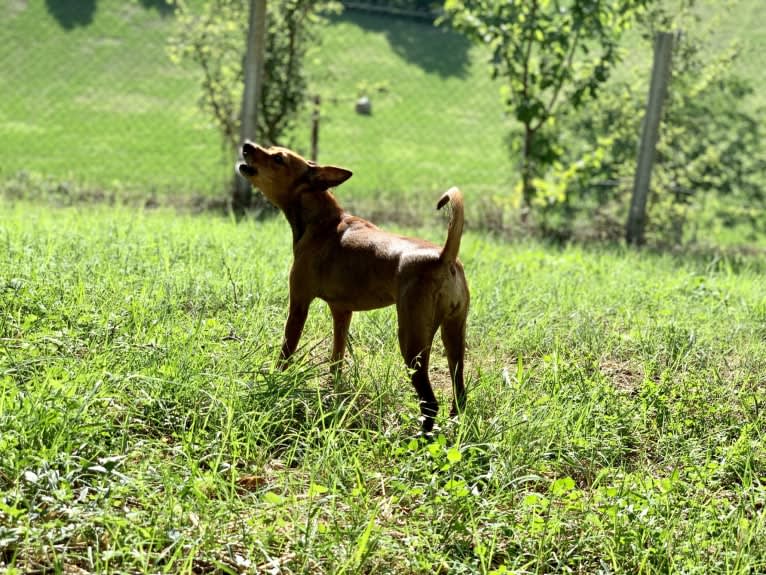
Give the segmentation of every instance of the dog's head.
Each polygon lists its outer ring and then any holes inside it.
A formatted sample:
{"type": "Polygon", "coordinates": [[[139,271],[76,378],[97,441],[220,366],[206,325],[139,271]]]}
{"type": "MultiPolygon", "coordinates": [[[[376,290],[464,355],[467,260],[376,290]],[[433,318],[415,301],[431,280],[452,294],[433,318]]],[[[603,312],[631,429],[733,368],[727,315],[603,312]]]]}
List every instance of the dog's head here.
{"type": "Polygon", "coordinates": [[[281,147],[265,148],[248,141],[244,143],[241,149],[242,161],[237,164],[237,170],[265,195],[268,200],[283,210],[287,209],[300,194],[307,192],[320,192],[339,185],[351,177],[352,171],[333,166],[321,166],[306,160],[296,153],[281,147]]]}

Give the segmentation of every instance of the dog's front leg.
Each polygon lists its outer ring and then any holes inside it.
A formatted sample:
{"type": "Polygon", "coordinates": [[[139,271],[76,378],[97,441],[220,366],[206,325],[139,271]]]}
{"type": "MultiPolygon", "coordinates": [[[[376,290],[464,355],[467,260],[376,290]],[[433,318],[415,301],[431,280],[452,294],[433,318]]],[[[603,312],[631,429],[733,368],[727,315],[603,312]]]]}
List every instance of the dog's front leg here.
{"type": "Polygon", "coordinates": [[[291,295],[289,311],[285,329],[284,339],[280,355],[279,366],[283,371],[286,367],[289,359],[292,355],[297,347],[299,341],[307,318],[310,302],[296,298],[291,295]]]}
{"type": "Polygon", "coordinates": [[[352,315],[352,311],[342,310],[330,306],[331,311],[333,318],[333,347],[331,359],[331,371],[334,376],[338,375],[341,368],[346,346],[348,332],[352,315]]]}

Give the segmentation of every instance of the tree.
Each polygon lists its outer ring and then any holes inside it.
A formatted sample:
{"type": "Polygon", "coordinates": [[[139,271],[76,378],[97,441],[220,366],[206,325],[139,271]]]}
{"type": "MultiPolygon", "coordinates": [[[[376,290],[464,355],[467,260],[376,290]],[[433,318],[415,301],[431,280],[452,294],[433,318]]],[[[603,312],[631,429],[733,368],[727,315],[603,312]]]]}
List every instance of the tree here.
{"type": "Polygon", "coordinates": [[[492,74],[505,80],[503,92],[507,105],[522,127],[521,138],[514,139],[514,148],[521,152],[521,188],[524,213],[531,208],[536,195],[537,181],[561,155],[556,121],[562,110],[579,109],[589,99],[595,98],[599,89],[606,81],[619,58],[618,43],[622,34],[651,0],[447,0],[445,4],[446,19],[458,30],[477,42],[488,45],[492,52],[492,74]]]}
{"type": "MultiPolygon", "coordinates": [[[[249,4],[247,0],[212,0],[189,7],[184,0],[175,0],[177,8],[177,31],[170,43],[170,56],[177,61],[189,59],[199,65],[202,72],[202,92],[200,103],[203,110],[208,113],[220,131],[224,144],[234,153],[238,147],[244,74],[243,69],[247,33],[249,4]]],[[[307,100],[307,84],[303,63],[308,50],[318,42],[317,28],[324,21],[322,14],[338,9],[339,4],[325,0],[270,0],[268,4],[267,31],[264,65],[264,78],[256,130],[261,144],[274,144],[282,142],[295,121],[298,113],[307,100]]]]}

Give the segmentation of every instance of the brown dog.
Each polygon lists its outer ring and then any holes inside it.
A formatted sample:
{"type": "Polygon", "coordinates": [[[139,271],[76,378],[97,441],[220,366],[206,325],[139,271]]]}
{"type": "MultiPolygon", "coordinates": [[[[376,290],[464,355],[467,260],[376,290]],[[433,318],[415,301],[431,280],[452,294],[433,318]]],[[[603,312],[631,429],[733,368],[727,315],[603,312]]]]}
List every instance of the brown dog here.
{"type": "Polygon", "coordinates": [[[399,236],[384,232],[368,221],[344,212],[329,190],[350,178],[352,173],[344,168],[317,165],[286,149],[277,147],[265,148],[246,141],[241,151],[244,162],[238,163],[237,170],[263,193],[265,197],[283,212],[292,228],[294,261],[290,274],[289,311],[280,361],[283,367],[297,347],[312,299],[321,298],[329,304],[334,323],[332,370],[337,371],[343,358],[352,313],[397,304],[398,334],[401,352],[408,367],[412,369],[412,382],[419,396],[424,433],[432,430],[438,407],[429,379],[428,370],[431,345],[436,331],[440,326],[453,384],[453,416],[466,405],[463,377],[466,321],[469,304],[469,291],[458,255],[463,225],[462,194],[454,187],[439,198],[437,209],[451,202],[453,210],[444,247],[440,248],[424,240],[399,236]]]}

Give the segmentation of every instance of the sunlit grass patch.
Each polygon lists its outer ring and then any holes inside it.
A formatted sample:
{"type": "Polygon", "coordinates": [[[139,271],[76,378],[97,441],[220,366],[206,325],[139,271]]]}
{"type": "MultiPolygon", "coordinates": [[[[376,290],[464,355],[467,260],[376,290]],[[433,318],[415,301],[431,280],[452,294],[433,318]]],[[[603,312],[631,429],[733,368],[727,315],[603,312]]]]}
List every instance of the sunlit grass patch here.
{"type": "MultiPolygon", "coordinates": [[[[537,243],[509,243],[466,233],[461,255],[472,292],[467,361],[468,408],[456,422],[441,412],[434,442],[418,439],[418,406],[397,348],[395,313],[390,309],[354,315],[343,378],[333,382],[328,369],[331,321],[325,305],[314,303],[296,362],[283,372],[275,368],[287,306],[290,234],[282,219],[236,223],[228,218],[114,208],[54,209],[19,203],[0,206],[0,544],[0,565],[8,571],[236,572],[570,572],[758,572],[765,566],[763,405],[765,372],[763,264],[755,258],[685,260],[616,248],[553,248],[537,243]]],[[[437,345],[432,373],[442,406],[451,401],[443,358],[437,345]]],[[[416,231],[439,242],[443,228],[416,231]]]]}

